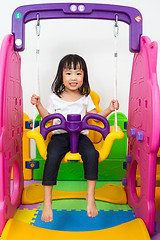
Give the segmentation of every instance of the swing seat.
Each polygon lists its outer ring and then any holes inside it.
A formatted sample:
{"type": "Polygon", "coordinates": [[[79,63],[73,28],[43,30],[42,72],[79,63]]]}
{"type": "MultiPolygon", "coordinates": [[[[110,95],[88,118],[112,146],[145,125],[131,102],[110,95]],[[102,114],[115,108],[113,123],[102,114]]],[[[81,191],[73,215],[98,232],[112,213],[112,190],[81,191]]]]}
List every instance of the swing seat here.
{"type": "MultiPolygon", "coordinates": [[[[95,147],[95,148],[99,153],[99,162],[105,160],[108,156],[112,147],[114,140],[118,139],[122,139],[124,136],[124,134],[119,126],[117,128],[117,132],[115,126],[110,126],[110,131],[108,135],[107,135],[105,139],[103,139],[102,135],[98,132],[97,131],[89,130],[89,137],[93,143],[95,147]]],[[[48,143],[50,142],[52,134],[52,132],[49,132],[45,141],[43,137],[40,133],[40,127],[36,127],[34,131],[28,131],[27,134],[28,138],[33,139],[35,140],[37,147],[42,158],[46,160],[48,143]]],[[[74,153],[68,152],[65,156],[62,161],[63,162],[68,163],[66,162],[74,160],[82,162],[81,155],[78,153],[74,153]]],[[[91,91],[90,95],[96,107],[97,112],[100,112],[101,110],[99,107],[100,98],[99,98],[98,94],[92,91],[91,91]]],[[[88,122],[89,124],[98,126],[99,127],[103,128],[103,123],[99,121],[98,122],[93,120],[94,119],[89,119],[88,122]]],[[[47,125],[47,127],[51,126],[52,124],[50,121],[47,125]]]]}

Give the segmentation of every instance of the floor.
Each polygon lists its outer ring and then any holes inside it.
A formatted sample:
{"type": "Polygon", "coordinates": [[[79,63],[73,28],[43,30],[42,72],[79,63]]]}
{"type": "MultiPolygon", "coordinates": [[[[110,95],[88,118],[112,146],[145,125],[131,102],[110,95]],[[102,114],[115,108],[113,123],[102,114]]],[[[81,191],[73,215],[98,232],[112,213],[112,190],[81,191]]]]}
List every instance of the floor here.
{"type": "MultiPolygon", "coordinates": [[[[54,221],[51,223],[45,223],[41,221],[41,216],[43,205],[43,203],[36,204],[30,205],[21,205],[17,210],[15,216],[17,220],[23,221],[32,225],[40,227],[45,228],[64,231],[87,231],[98,230],[112,227],[131,220],[135,219],[134,213],[128,205],[113,204],[100,201],[96,201],[97,207],[99,213],[97,217],[92,219],[87,217],[86,210],[86,201],[82,199],[70,199],[68,200],[54,200],[52,206],[53,211],[54,215],[54,221]]],[[[73,181],[58,182],[57,186],[54,187],[55,189],[63,191],[84,191],[87,189],[87,185],[85,181],[78,182],[78,181],[73,182],[73,181]]],[[[156,211],[156,221],[158,230],[155,234],[151,239],[154,240],[160,240],[160,211],[156,211]]],[[[97,183],[97,189],[107,183],[106,182],[101,181],[97,183]]],[[[30,181],[25,181],[25,186],[31,183],[30,181]]],[[[120,184],[118,181],[116,184],[120,184]]]]}

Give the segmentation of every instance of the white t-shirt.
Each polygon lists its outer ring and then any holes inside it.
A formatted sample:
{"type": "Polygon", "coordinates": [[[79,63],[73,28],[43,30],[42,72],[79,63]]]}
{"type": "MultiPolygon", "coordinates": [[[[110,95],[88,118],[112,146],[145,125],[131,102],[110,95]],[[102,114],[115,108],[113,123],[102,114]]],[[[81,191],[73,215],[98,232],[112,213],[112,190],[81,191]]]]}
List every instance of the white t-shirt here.
{"type": "MultiPolygon", "coordinates": [[[[48,101],[47,110],[50,114],[56,113],[60,113],[61,114],[67,119],[67,115],[70,114],[80,114],[81,116],[81,120],[86,114],[86,112],[88,112],[96,108],[89,94],[88,96],[83,95],[81,98],[74,102],[70,102],[62,100],[62,99],[55,94],[53,94],[55,93],[51,94],[48,101]]],[[[60,129],[56,130],[54,130],[53,133],[56,134],[64,133],[67,131],[60,129]]],[[[54,119],[53,124],[53,125],[58,124],[60,124],[60,119],[54,119]]],[[[84,130],[80,133],[87,135],[88,134],[88,130],[84,130]]]]}

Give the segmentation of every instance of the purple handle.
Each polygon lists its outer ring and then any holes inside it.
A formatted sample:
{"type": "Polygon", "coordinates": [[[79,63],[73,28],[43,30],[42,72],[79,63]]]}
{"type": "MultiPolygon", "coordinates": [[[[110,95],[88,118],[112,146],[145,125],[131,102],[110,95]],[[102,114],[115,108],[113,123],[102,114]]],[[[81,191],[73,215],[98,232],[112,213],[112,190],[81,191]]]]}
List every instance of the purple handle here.
{"type": "Polygon", "coordinates": [[[93,130],[97,131],[101,133],[104,139],[105,139],[108,134],[109,134],[110,130],[110,128],[108,120],[104,117],[100,115],[91,113],[86,115],[85,115],[82,120],[82,130],[87,129],[93,130]],[[100,121],[104,124],[104,128],[103,128],[93,125],[87,123],[88,119],[95,119],[100,121]]]}
{"type": "Polygon", "coordinates": [[[58,114],[54,113],[56,114],[51,114],[47,116],[44,118],[43,119],[41,122],[40,127],[40,132],[44,139],[46,139],[47,136],[49,132],[59,129],[63,129],[66,130],[65,124],[66,120],[64,116],[62,114],[56,113],[58,114]],[[45,126],[47,122],[53,119],[54,119],[57,118],[61,120],[61,123],[56,125],[53,125],[47,128],[45,126]]]}
{"type": "Polygon", "coordinates": [[[73,153],[77,153],[78,146],[79,134],[82,130],[87,129],[95,130],[96,131],[100,132],[103,136],[104,140],[107,135],[108,135],[109,131],[109,124],[107,120],[107,119],[102,116],[95,114],[88,114],[81,120],[81,115],[77,114],[73,114],[67,115],[67,122],[64,116],[58,113],[56,114],[52,114],[45,117],[42,121],[40,125],[40,132],[44,138],[45,140],[47,136],[47,134],[51,131],[53,131],[59,129],[63,129],[67,131],[69,133],[70,137],[70,142],[71,152],[73,153]],[[88,119],[92,119],[91,118],[99,120],[104,123],[104,128],[99,127],[97,126],[91,125],[87,123],[88,119]],[[61,123],[47,128],[45,127],[46,123],[50,120],[54,119],[57,118],[61,120],[61,123]]]}
{"type": "Polygon", "coordinates": [[[25,47],[25,29],[24,27],[26,23],[32,20],[37,20],[37,14],[39,14],[40,20],[43,19],[76,18],[85,19],[95,19],[114,20],[116,19],[116,15],[118,15],[118,20],[126,23],[130,25],[129,36],[129,48],[131,52],[139,52],[140,48],[140,37],[142,34],[142,15],[137,9],[130,7],[115,5],[103,4],[81,3],[51,3],[47,4],[40,4],[26,5],[18,7],[13,13],[12,18],[12,32],[15,38],[15,51],[23,51],[25,47]]]}

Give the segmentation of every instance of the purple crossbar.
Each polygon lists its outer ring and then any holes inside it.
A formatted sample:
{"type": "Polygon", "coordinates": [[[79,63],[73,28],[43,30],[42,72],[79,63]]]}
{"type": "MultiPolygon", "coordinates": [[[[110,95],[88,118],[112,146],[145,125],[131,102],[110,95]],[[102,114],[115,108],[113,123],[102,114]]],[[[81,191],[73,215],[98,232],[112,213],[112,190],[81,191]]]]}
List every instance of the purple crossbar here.
{"type": "Polygon", "coordinates": [[[26,23],[32,20],[36,20],[39,13],[39,19],[52,19],[65,18],[94,19],[115,20],[118,14],[118,20],[129,24],[130,28],[129,48],[131,52],[139,52],[140,48],[140,37],[142,34],[142,16],[140,12],[135,8],[116,5],[101,4],[81,3],[49,3],[47,4],[38,4],[21,6],[16,9],[13,13],[12,18],[12,32],[15,38],[15,51],[23,51],[25,47],[25,23],[26,23]]]}

